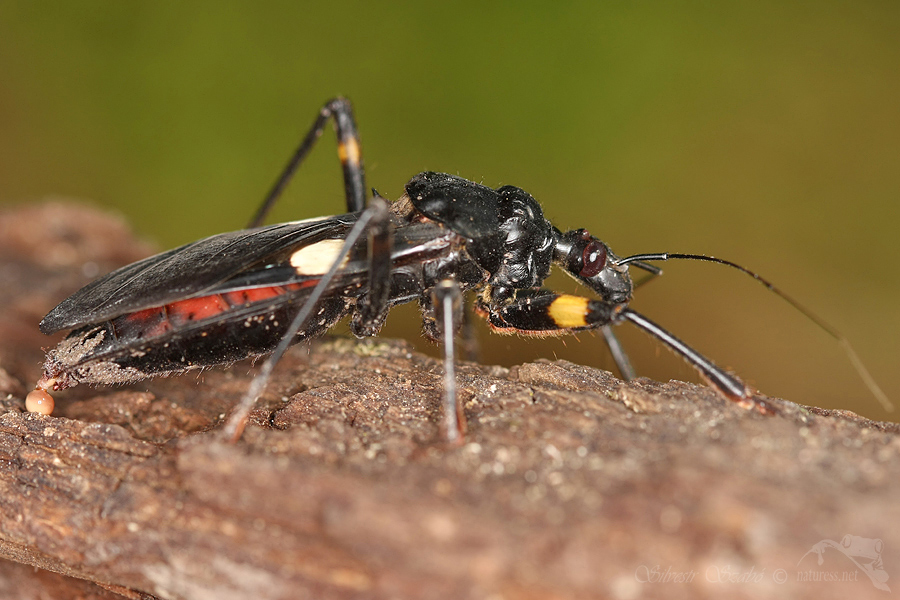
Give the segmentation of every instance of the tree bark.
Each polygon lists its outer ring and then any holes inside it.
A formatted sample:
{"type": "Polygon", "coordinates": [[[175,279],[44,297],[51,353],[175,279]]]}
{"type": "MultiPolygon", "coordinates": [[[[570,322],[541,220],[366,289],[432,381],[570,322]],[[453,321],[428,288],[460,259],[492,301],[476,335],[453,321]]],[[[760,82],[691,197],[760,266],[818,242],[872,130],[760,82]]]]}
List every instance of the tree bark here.
{"type": "Polygon", "coordinates": [[[114,389],[75,388],[60,395],[54,416],[23,413],[23,395],[38,377],[43,347],[53,343],[36,332],[40,316],[95,274],[146,254],[118,220],[86,208],[53,203],[0,214],[0,267],[11,277],[0,295],[0,390],[7,394],[0,421],[0,557],[103,586],[26,572],[10,563],[1,564],[0,583],[43,589],[43,597],[108,597],[113,592],[136,598],[465,598],[798,597],[882,595],[866,572],[897,575],[900,534],[900,428],[845,412],[819,410],[768,397],[779,413],[768,417],[738,408],[704,387],[679,382],[619,381],[607,372],[560,361],[540,361],[508,369],[463,363],[458,384],[468,430],[461,446],[443,444],[439,434],[442,383],[441,364],[398,341],[329,339],[292,349],[282,362],[238,444],[221,443],[216,432],[254,374],[249,363],[114,389]],[[814,545],[862,538],[882,541],[884,565],[832,548],[819,553],[814,545]],[[825,573],[856,573],[856,581],[815,581],[825,573]],[[42,237],[35,241],[26,234],[37,225],[42,237]]]}

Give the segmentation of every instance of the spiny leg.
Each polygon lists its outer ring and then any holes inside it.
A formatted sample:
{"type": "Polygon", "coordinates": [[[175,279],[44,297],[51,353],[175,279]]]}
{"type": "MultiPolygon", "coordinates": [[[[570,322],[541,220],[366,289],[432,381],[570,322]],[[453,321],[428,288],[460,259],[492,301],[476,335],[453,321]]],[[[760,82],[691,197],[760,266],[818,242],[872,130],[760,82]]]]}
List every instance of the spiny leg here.
{"type": "Polygon", "coordinates": [[[365,178],[358,133],[350,102],[344,98],[338,97],[327,102],[321,109],[317,118],[272,187],[247,227],[255,227],[261,225],[267,214],[315,143],[321,136],[328,120],[333,117],[338,141],[338,151],[342,166],[347,207],[347,212],[357,212],[365,209],[365,178]]]}
{"type": "Polygon", "coordinates": [[[377,197],[372,199],[370,205],[360,216],[345,238],[344,243],[328,272],[324,274],[297,313],[277,347],[264,363],[256,377],[251,382],[247,391],[228,419],[222,431],[222,435],[227,441],[235,442],[240,438],[247,421],[250,412],[267,385],[276,364],[292,344],[297,333],[303,329],[334,278],[338,274],[342,263],[358,240],[372,228],[373,223],[381,226],[389,220],[389,207],[383,199],[377,197]]]}

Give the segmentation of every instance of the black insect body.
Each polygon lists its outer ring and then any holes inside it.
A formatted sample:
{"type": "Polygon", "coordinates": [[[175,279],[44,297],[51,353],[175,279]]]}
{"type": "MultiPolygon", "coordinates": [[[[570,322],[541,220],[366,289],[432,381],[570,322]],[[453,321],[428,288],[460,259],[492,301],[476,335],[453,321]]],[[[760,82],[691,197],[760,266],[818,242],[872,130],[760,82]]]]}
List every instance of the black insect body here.
{"type": "MultiPolygon", "coordinates": [[[[41,321],[41,330],[46,333],[78,326],[48,357],[41,387],[66,388],[79,383],[122,383],[225,363],[272,352],[286,332],[295,313],[306,300],[343,245],[346,234],[359,217],[359,212],[346,215],[282,224],[217,235],[138,262],[98,279],[61,303],[41,321]]],[[[430,255],[448,254],[452,232],[424,222],[402,226],[398,223],[392,257],[395,267],[393,297],[401,301],[418,297],[425,283],[424,268],[430,255]]],[[[368,282],[364,240],[355,246],[326,297],[319,299],[315,317],[307,324],[297,341],[323,333],[342,317],[355,310],[368,282]]]]}
{"type": "Polygon", "coordinates": [[[684,358],[724,397],[767,414],[772,407],[754,398],[746,385],[628,306],[634,289],[628,272],[631,265],[659,273],[644,261],[691,257],[724,262],[699,256],[654,254],[620,258],[601,241],[582,230],[562,232],[545,219],[538,201],[522,189],[507,185],[495,190],[452,175],[424,171],[407,182],[404,196],[389,205],[376,194],[365,208],[364,175],[350,104],[339,98],[326,105],[261,207],[250,229],[213,236],[129,265],[91,283],[55,307],[40,323],[43,333],[75,328],[49,355],[32,400],[79,383],[114,384],[220,364],[274,352],[226,427],[229,434],[238,435],[274,364],[288,345],[321,334],[349,314],[353,333],[360,336],[376,335],[392,306],[416,300],[422,307],[425,335],[445,343],[445,434],[450,440],[459,437],[455,386],[453,336],[460,325],[459,299],[466,290],[475,292],[475,310],[498,332],[547,336],[602,328],[623,375],[634,373],[609,327],[628,320],[661,340],[684,358]],[[348,214],[260,227],[260,221],[333,116],[335,121],[347,197],[348,214]],[[596,293],[596,299],[562,294],[541,287],[554,264],[596,293]]]}

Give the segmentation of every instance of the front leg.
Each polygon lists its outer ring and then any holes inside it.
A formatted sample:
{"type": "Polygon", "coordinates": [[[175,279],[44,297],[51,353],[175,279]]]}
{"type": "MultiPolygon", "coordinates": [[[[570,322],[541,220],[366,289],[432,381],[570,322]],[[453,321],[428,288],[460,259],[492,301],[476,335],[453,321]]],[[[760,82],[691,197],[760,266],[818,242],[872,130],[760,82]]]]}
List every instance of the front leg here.
{"type": "Polygon", "coordinates": [[[563,294],[544,289],[531,289],[517,290],[505,288],[489,288],[479,297],[475,308],[477,313],[488,321],[491,327],[499,333],[516,333],[543,337],[559,335],[598,328],[618,321],[618,313],[624,306],[578,296],[563,294]]]}
{"type": "Polygon", "coordinates": [[[612,330],[612,325],[618,321],[617,315],[621,305],[611,304],[582,297],[556,293],[546,289],[507,290],[492,288],[480,300],[476,308],[481,316],[487,319],[492,328],[500,333],[516,333],[544,337],[565,334],[590,329],[600,328],[616,365],[622,377],[629,381],[637,377],[627,355],[612,330]]]}
{"type": "Polygon", "coordinates": [[[747,409],[755,409],[764,414],[771,414],[775,411],[766,401],[754,399],[752,393],[740,379],[721,368],[662,327],[623,304],[613,304],[587,298],[558,293],[544,289],[514,290],[510,289],[488,288],[476,303],[476,311],[487,320],[493,329],[501,333],[516,333],[539,336],[550,336],[599,328],[627,320],[664,343],[698,371],[701,376],[721,395],[747,409]]]}

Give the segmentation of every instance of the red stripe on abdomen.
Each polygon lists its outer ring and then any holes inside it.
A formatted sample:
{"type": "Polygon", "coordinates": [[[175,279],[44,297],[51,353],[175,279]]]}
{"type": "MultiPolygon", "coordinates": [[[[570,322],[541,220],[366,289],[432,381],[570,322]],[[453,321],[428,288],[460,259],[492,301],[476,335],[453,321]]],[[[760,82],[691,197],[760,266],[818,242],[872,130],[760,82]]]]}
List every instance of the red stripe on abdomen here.
{"type": "Polygon", "coordinates": [[[310,280],[299,283],[294,283],[278,286],[251,288],[176,301],[161,307],[155,307],[118,317],[112,320],[116,334],[120,339],[137,338],[150,338],[158,336],[189,323],[213,318],[237,307],[247,306],[307,287],[314,286],[319,280],[310,280]]]}

